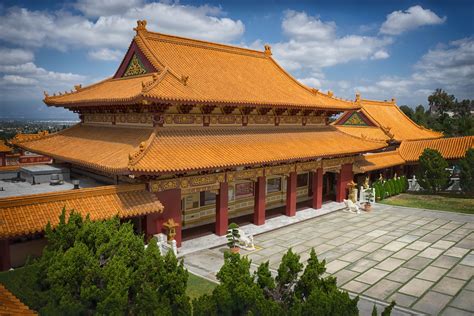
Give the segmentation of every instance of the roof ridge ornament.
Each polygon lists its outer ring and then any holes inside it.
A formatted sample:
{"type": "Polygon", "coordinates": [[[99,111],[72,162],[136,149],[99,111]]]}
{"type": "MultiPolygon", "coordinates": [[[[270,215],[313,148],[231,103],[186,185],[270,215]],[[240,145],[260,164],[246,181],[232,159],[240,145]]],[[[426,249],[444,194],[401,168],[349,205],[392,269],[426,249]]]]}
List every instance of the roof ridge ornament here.
{"type": "Polygon", "coordinates": [[[147,21],[145,20],[137,20],[137,27],[134,28],[134,29],[137,33],[138,35],[139,33],[139,32],[143,31],[147,31],[146,27],[147,23],[147,21]]]}
{"type": "Polygon", "coordinates": [[[267,44],[265,44],[264,47],[265,50],[264,51],[265,56],[269,57],[272,56],[271,46],[267,44]]]}
{"type": "Polygon", "coordinates": [[[360,92],[356,92],[355,97],[355,102],[360,103],[361,100],[361,96],[360,92]]]}
{"type": "Polygon", "coordinates": [[[332,98],[334,95],[333,91],[329,90],[328,90],[327,94],[329,98],[330,96],[332,98]]]}

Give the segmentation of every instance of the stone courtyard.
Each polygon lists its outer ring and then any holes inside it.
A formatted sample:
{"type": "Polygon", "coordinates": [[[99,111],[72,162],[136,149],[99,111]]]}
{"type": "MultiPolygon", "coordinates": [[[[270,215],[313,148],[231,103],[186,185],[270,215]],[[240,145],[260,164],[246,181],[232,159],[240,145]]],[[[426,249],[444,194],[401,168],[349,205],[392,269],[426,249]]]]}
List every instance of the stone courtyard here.
{"type": "MultiPolygon", "coordinates": [[[[355,295],[360,295],[365,304],[361,309],[361,314],[369,313],[372,305],[380,301],[389,302],[394,299],[397,303],[397,314],[423,314],[470,315],[474,313],[474,215],[470,215],[381,205],[375,205],[371,213],[354,214],[343,211],[338,211],[254,236],[257,250],[240,252],[251,258],[253,268],[268,260],[271,268],[275,272],[284,253],[290,248],[301,255],[301,261],[307,261],[311,247],[316,250],[318,257],[327,261],[327,273],[336,276],[340,287],[355,295]]],[[[223,253],[227,247],[221,246],[210,249],[206,249],[185,255],[185,263],[190,271],[211,279],[215,279],[215,274],[223,263],[223,253]]]]}

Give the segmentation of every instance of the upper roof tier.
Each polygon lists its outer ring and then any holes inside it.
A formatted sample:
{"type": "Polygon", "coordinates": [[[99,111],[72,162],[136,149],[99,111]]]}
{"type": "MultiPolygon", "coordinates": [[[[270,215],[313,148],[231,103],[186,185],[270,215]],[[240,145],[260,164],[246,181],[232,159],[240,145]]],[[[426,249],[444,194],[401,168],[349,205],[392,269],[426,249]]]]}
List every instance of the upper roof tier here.
{"type": "Polygon", "coordinates": [[[290,107],[343,111],[361,107],[354,102],[333,97],[332,92],[325,94],[301,84],[273,60],[270,46],[265,46],[265,51],[260,51],[151,32],[147,30],[145,21],[138,21],[137,33],[132,42],[128,51],[114,77],[86,87],[77,86],[73,92],[52,96],[45,94],[44,102],[49,105],[66,107],[70,108],[91,105],[108,105],[149,103],[174,103],[224,105],[290,107]]]}
{"type": "Polygon", "coordinates": [[[406,140],[415,140],[441,138],[443,134],[423,127],[417,124],[404,114],[396,104],[394,98],[390,101],[384,101],[366,100],[362,99],[358,96],[355,100],[359,100],[361,107],[357,112],[349,111],[343,115],[334,123],[340,130],[353,135],[361,137],[382,140],[392,139],[398,142],[406,140]],[[378,127],[381,132],[375,132],[373,127],[378,127]]]}

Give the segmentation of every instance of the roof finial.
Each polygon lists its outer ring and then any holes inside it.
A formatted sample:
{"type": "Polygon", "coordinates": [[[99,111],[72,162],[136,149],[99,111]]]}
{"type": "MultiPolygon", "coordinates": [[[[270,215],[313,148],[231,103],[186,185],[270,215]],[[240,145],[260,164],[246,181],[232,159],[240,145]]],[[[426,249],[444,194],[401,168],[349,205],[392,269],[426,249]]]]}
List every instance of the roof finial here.
{"type": "Polygon", "coordinates": [[[396,98],[392,97],[391,100],[391,102],[395,104],[396,102],[396,98]]]}
{"type": "Polygon", "coordinates": [[[137,34],[141,31],[146,31],[147,29],[146,30],[147,21],[145,20],[138,20],[137,23],[137,27],[134,28],[134,29],[137,33],[137,34]]]}
{"type": "Polygon", "coordinates": [[[361,98],[361,96],[360,92],[356,92],[355,99],[356,102],[360,102],[361,98]]]}
{"type": "Polygon", "coordinates": [[[264,46],[265,50],[264,54],[265,52],[265,56],[271,56],[272,54],[271,50],[271,46],[267,44],[265,45],[264,46]]]}
{"type": "Polygon", "coordinates": [[[333,91],[329,90],[328,91],[327,95],[330,97],[333,97],[334,94],[333,91]]]}
{"type": "Polygon", "coordinates": [[[43,92],[46,99],[47,97],[48,99],[49,95],[46,91],[43,92]]]}

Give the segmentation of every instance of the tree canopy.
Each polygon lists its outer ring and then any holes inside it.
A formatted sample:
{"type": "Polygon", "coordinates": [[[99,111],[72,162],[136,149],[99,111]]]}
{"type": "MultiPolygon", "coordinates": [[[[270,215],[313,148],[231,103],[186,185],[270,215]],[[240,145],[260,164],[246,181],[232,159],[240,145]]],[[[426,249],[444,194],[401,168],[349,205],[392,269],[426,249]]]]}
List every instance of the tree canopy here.
{"type": "Polygon", "coordinates": [[[67,211],[63,210],[59,224],[54,230],[48,225],[46,232],[48,244],[40,258],[31,264],[34,271],[33,276],[25,285],[35,290],[37,299],[33,302],[29,302],[29,306],[43,314],[59,314],[72,315],[97,313],[101,314],[188,315],[192,312],[189,300],[185,293],[188,273],[172,253],[162,257],[156,243],[151,242],[145,249],[142,237],[135,234],[131,223],[121,223],[118,218],[105,221],[91,221],[87,218],[83,219],[79,214],[71,212],[66,220],[67,211]]]}
{"type": "Polygon", "coordinates": [[[423,152],[419,159],[419,167],[417,175],[418,181],[421,187],[430,192],[435,193],[440,191],[444,189],[447,185],[449,180],[449,176],[448,165],[447,161],[443,158],[439,151],[432,149],[427,148],[423,152]]]}
{"type": "Polygon", "coordinates": [[[461,136],[474,135],[474,118],[470,111],[474,109],[474,100],[459,100],[442,89],[436,89],[428,98],[429,110],[425,110],[423,106],[419,105],[414,109],[406,105],[400,106],[400,109],[411,119],[418,124],[437,131],[443,132],[445,136],[461,136]]]}
{"type": "Polygon", "coordinates": [[[460,182],[461,188],[465,193],[474,194],[474,147],[467,150],[464,158],[460,160],[459,164],[460,168],[460,182]]]}
{"type": "MultiPolygon", "coordinates": [[[[254,273],[250,272],[250,260],[237,254],[225,253],[225,263],[217,275],[220,282],[211,295],[205,295],[193,301],[194,315],[304,315],[358,315],[358,297],[351,299],[346,291],[338,290],[335,277],[322,277],[325,270],[325,261],[319,261],[314,250],[310,252],[310,257],[304,270],[298,254],[293,253],[290,249],[283,257],[275,277],[272,274],[269,268],[269,262],[262,263],[254,273]]],[[[390,310],[384,312],[389,314],[393,305],[391,305],[390,310]]]]}

